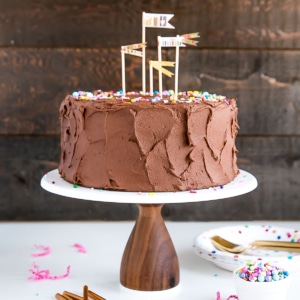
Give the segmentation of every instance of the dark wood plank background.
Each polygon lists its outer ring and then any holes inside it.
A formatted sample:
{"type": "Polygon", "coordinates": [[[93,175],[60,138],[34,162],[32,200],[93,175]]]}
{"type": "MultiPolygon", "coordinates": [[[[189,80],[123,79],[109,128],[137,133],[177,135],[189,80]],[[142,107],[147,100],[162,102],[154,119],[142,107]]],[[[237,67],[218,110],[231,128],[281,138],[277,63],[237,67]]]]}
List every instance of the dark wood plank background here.
{"type": "MultiPolygon", "coordinates": [[[[252,172],[257,178],[260,186],[252,193],[224,200],[189,204],[172,204],[163,206],[163,214],[167,220],[242,220],[263,219],[292,220],[299,219],[300,205],[300,2],[296,0],[259,0],[153,1],[39,0],[0,0],[0,193],[0,220],[115,220],[134,219],[137,214],[136,206],[129,204],[112,204],[71,199],[54,195],[41,189],[40,180],[44,173],[57,167],[59,158],[59,131],[58,112],[59,104],[66,95],[77,89],[89,90],[97,88],[117,90],[121,88],[121,68],[120,45],[141,42],[141,20],[143,11],[157,13],[174,13],[171,23],[175,26],[175,30],[147,29],[147,57],[156,59],[156,35],[169,36],[199,31],[201,37],[197,47],[187,47],[180,50],[180,90],[201,89],[238,98],[240,131],[237,141],[239,152],[239,168],[252,172]]],[[[131,56],[126,61],[127,90],[141,90],[141,59],[131,56]]],[[[174,49],[164,49],[164,58],[174,60],[174,49]]],[[[173,88],[172,80],[164,79],[165,88],[173,88]]]]}

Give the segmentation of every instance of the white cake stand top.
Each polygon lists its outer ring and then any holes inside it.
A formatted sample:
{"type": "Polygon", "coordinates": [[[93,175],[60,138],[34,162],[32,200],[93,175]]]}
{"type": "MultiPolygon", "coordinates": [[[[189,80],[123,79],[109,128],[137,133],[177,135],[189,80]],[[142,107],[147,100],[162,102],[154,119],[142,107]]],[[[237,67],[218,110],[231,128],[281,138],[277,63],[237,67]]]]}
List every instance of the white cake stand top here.
{"type": "Polygon", "coordinates": [[[63,179],[61,177],[56,168],[44,175],[41,180],[41,186],[47,191],[63,196],[85,200],[89,200],[106,202],[125,203],[148,204],[182,203],[206,201],[222,199],[240,195],[253,191],[257,186],[257,180],[253,175],[245,171],[241,170],[238,176],[231,182],[225,185],[207,189],[173,192],[132,192],[114,191],[90,188],[83,187],[69,183],[63,179]]]}

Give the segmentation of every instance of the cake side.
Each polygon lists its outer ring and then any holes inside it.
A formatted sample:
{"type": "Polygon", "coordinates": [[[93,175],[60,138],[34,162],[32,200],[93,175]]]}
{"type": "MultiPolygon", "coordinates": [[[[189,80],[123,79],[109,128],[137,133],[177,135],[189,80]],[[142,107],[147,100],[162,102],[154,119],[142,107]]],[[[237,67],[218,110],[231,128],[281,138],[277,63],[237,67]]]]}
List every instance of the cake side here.
{"type": "Polygon", "coordinates": [[[63,101],[60,107],[61,137],[61,157],[59,167],[59,171],[62,177],[69,182],[89,187],[115,190],[144,192],[159,191],[180,191],[192,189],[199,189],[226,184],[234,179],[238,173],[237,162],[237,150],[235,144],[238,129],[237,116],[238,111],[235,99],[199,101],[172,101],[165,99],[150,101],[144,99],[137,101],[127,101],[118,97],[112,97],[104,99],[82,100],[77,97],[67,96],[63,101]]]}

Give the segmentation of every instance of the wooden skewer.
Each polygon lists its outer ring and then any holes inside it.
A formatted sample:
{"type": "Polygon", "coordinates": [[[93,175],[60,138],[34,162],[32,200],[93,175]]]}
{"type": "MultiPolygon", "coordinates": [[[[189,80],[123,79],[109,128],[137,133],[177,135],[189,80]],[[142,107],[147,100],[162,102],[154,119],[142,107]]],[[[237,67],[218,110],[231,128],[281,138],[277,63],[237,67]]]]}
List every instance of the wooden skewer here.
{"type": "Polygon", "coordinates": [[[88,290],[88,296],[92,298],[94,300],[107,300],[101,296],[99,296],[99,295],[95,293],[90,290],[88,290]]]}

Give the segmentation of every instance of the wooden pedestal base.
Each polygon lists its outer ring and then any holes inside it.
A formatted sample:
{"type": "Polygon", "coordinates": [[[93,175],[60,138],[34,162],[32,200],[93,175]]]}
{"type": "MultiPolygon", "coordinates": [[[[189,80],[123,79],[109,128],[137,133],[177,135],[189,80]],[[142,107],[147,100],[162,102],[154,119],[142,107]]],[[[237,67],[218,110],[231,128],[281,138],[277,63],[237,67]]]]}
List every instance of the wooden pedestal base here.
{"type": "Polygon", "coordinates": [[[164,204],[138,204],[139,210],[139,215],[128,241],[124,252],[121,264],[120,279],[121,284],[126,287],[131,289],[143,291],[157,291],[169,289],[178,285],[179,281],[179,265],[177,255],[161,214],[161,209],[164,204]]]}

